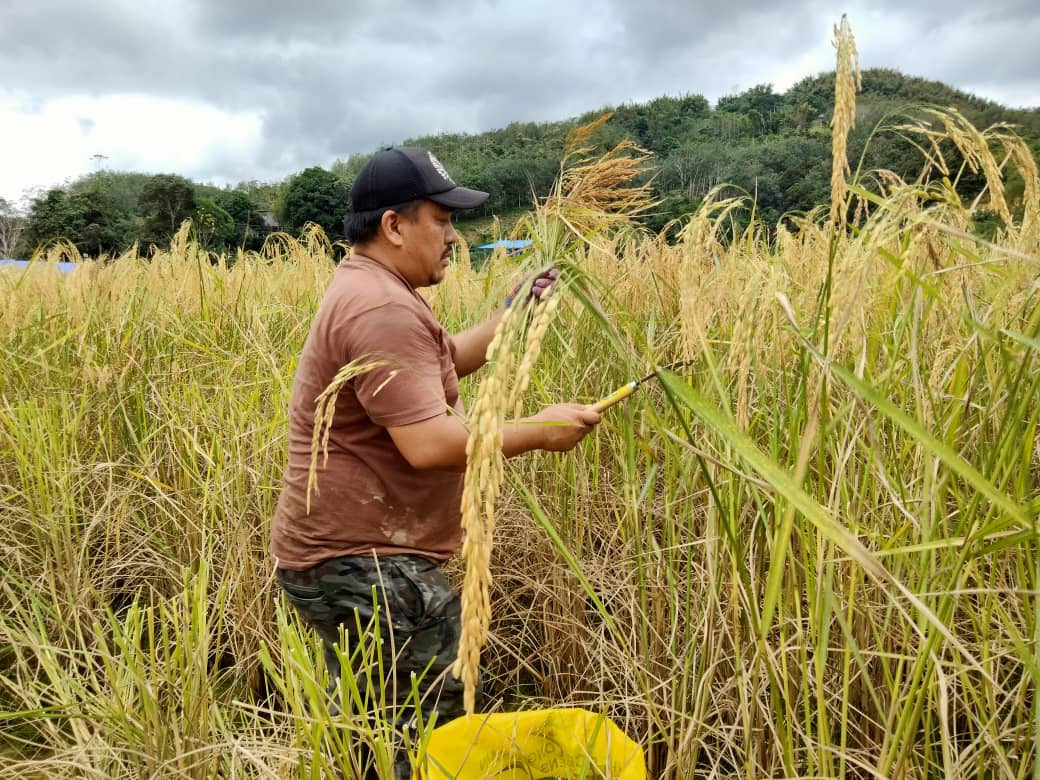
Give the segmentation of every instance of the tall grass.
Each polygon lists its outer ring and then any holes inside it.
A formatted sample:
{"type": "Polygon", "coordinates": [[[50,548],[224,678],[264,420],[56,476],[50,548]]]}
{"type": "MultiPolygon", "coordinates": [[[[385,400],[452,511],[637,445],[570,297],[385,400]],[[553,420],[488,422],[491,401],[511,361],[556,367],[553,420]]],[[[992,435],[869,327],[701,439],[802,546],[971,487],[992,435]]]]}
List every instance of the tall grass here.
{"type": "MultiPolygon", "coordinates": [[[[848,230],[823,214],[732,232],[752,204],[720,194],[684,224],[676,243],[630,230],[577,228],[596,239],[567,243],[567,292],[543,337],[523,402],[530,408],[568,398],[591,402],[660,363],[692,361],[610,411],[602,428],[570,455],[533,454],[507,462],[496,514],[489,642],[481,661],[491,709],[578,705],[607,713],[645,748],[653,777],[1027,777],[1035,773],[1040,665],[1038,512],[1040,508],[1040,216],[1035,198],[1007,205],[1005,231],[991,244],[970,235],[971,203],[960,202],[953,163],[942,171],[934,126],[916,128],[931,164],[916,182],[865,173],[848,183],[848,230]]],[[[213,259],[192,242],[187,228],[150,260],[131,254],[61,276],[47,262],[73,249],[57,246],[28,270],[0,272],[0,567],[0,777],[310,777],[358,774],[367,759],[386,767],[394,737],[360,700],[341,718],[328,716],[314,640],[278,600],[264,549],[284,458],[288,389],[311,316],[333,270],[331,249],[320,234],[276,238],[260,253],[213,259]]],[[[485,317],[514,281],[517,261],[498,255],[478,273],[461,260],[429,299],[450,330],[485,317]]],[[[956,115],[941,114],[987,175],[1015,166],[1037,193],[1036,165],[1006,128],[970,132],[956,115]]],[[[539,244],[558,246],[560,225],[539,212],[527,225],[539,244]]],[[[480,376],[462,383],[471,408],[480,376]]]]}

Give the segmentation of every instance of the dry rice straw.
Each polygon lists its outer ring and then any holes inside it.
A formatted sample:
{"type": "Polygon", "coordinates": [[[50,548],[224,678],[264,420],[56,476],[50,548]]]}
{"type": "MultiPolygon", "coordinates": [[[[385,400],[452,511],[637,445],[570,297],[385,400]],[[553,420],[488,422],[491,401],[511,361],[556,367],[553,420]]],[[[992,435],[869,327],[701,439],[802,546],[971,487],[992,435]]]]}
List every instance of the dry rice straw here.
{"type": "MultiPolygon", "coordinates": [[[[311,448],[311,453],[306,494],[306,513],[310,512],[311,495],[319,495],[317,480],[317,465],[319,450],[323,455],[322,468],[328,463],[328,442],[339,392],[352,379],[385,364],[385,361],[377,360],[365,362],[355,360],[342,367],[337,373],[332,381],[316,399],[311,448]]],[[[397,373],[396,369],[391,372],[380,388],[395,377],[397,373]]]]}

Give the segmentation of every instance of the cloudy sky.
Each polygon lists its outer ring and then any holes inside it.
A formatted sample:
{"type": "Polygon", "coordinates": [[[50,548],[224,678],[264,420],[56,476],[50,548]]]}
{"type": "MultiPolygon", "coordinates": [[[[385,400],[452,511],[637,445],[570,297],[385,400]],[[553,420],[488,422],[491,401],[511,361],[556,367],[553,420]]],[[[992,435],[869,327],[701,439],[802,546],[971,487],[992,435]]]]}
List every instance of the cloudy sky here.
{"type": "Polygon", "coordinates": [[[765,82],[782,91],[802,77],[833,68],[832,25],[847,11],[865,67],[887,67],[935,79],[1015,107],[1040,107],[1040,3],[1035,0],[849,0],[841,4],[819,0],[640,0],[470,0],[141,0],[0,0],[0,197],[19,201],[29,188],[55,185],[98,168],[173,173],[220,184],[252,179],[278,180],[290,173],[419,135],[492,129],[516,121],[562,119],[603,106],[696,92],[712,100],[765,82]]]}

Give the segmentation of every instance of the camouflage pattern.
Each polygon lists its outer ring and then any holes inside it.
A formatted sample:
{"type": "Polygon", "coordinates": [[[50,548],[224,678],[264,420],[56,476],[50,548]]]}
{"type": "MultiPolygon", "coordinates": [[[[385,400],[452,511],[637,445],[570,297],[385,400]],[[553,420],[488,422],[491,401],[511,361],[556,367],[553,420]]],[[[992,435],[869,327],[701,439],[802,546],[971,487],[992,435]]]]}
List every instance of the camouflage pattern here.
{"type": "MultiPolygon", "coordinates": [[[[314,628],[322,639],[323,655],[330,678],[331,708],[337,711],[345,706],[337,691],[341,679],[340,655],[352,656],[362,635],[370,647],[375,635],[381,639],[383,680],[374,660],[356,662],[348,673],[353,675],[363,700],[377,703],[384,694],[385,717],[401,729],[410,729],[416,716],[410,675],[415,674],[421,696],[421,708],[424,724],[436,711],[438,724],[463,714],[463,684],[449,671],[457,655],[461,624],[460,599],[437,564],[413,554],[384,556],[350,556],[331,559],[305,571],[276,570],[276,577],[289,600],[306,623],[314,628]],[[341,629],[345,644],[337,655],[335,646],[340,643],[341,629]]],[[[412,776],[405,756],[399,771],[401,777],[412,776]]]]}

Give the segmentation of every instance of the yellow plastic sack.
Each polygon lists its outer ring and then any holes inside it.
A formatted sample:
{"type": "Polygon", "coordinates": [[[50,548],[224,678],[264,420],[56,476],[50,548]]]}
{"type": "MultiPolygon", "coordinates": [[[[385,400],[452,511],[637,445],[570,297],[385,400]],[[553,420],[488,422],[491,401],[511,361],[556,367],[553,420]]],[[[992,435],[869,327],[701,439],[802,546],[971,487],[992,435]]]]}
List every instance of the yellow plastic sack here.
{"type": "Polygon", "coordinates": [[[424,780],[527,780],[547,778],[586,778],[590,780],[646,780],[645,762],[642,749],[606,717],[581,709],[550,709],[516,713],[500,713],[462,717],[434,729],[428,744],[425,768],[419,775],[424,780]]]}

